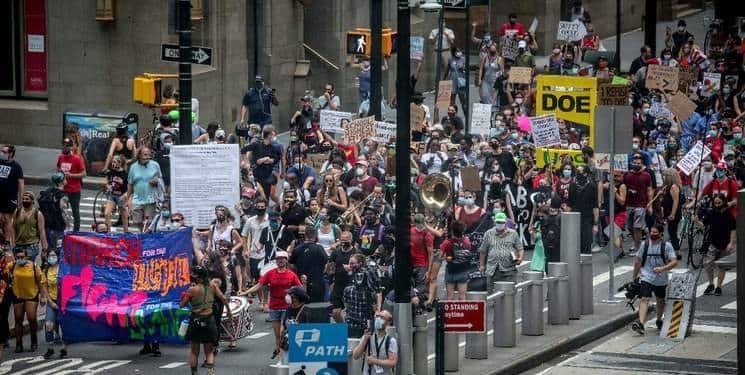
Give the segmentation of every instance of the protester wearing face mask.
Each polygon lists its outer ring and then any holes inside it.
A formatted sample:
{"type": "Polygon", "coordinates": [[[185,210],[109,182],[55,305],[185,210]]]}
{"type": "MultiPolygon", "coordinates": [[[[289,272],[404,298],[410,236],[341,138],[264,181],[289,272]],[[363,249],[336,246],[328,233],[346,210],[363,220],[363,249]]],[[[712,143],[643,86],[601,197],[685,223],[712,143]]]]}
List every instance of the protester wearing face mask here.
{"type": "Polygon", "coordinates": [[[62,247],[62,242],[60,239],[55,249],[50,249],[47,255],[46,261],[42,264],[42,272],[44,276],[42,280],[42,285],[46,292],[48,299],[46,307],[45,324],[45,337],[47,345],[47,350],[44,355],[45,360],[51,358],[54,354],[54,346],[60,344],[61,348],[59,352],[59,357],[64,359],[67,355],[67,346],[63,339],[60,325],[61,319],[59,307],[59,292],[58,288],[59,276],[59,268],[58,255],[62,247]]]}
{"type": "Polygon", "coordinates": [[[43,276],[42,271],[29,257],[25,249],[15,249],[15,260],[7,265],[6,272],[10,276],[13,281],[11,288],[13,297],[13,309],[15,320],[15,328],[16,346],[15,353],[23,353],[24,320],[28,320],[28,324],[31,346],[29,351],[36,351],[38,347],[37,308],[40,302],[43,307],[48,299],[46,291],[42,284],[43,276]]]}
{"type": "Polygon", "coordinates": [[[459,205],[456,207],[455,214],[455,220],[462,222],[469,228],[476,224],[481,220],[481,217],[484,213],[484,209],[476,205],[475,194],[467,190],[458,200],[459,205]]]}
{"type": "Polygon", "coordinates": [[[345,266],[348,265],[352,256],[360,252],[353,242],[351,232],[346,230],[341,232],[340,243],[332,252],[325,267],[326,273],[330,278],[333,283],[329,301],[333,307],[332,314],[337,323],[343,322],[342,311],[345,307],[343,297],[344,289],[350,284],[350,279],[345,266]]]}
{"type": "Polygon", "coordinates": [[[672,54],[677,57],[681,49],[686,42],[690,39],[694,37],[691,33],[686,30],[687,25],[685,20],[678,20],[677,26],[675,31],[671,33],[668,31],[666,34],[665,44],[668,45],[672,44],[672,54]]]}
{"type": "Polygon", "coordinates": [[[466,60],[464,54],[457,46],[453,45],[451,48],[451,57],[448,61],[448,67],[442,80],[450,80],[452,84],[452,91],[450,104],[454,106],[456,96],[459,98],[461,107],[465,108],[467,105],[465,98],[468,87],[466,85],[467,81],[466,74],[466,60]]]}
{"type": "Polygon", "coordinates": [[[57,161],[57,170],[65,174],[65,185],[62,190],[67,194],[73,214],[74,222],[74,231],[79,231],[80,227],[80,201],[82,185],[82,181],[86,174],[85,164],[82,157],[72,152],[74,144],[71,138],[64,138],[63,143],[62,152],[57,161]]]}
{"type": "Polygon", "coordinates": [[[279,354],[281,341],[281,331],[282,321],[290,304],[286,302],[285,298],[287,290],[294,286],[302,286],[300,279],[293,271],[288,268],[288,253],[284,251],[277,251],[275,257],[277,267],[268,271],[262,276],[256,284],[244,292],[239,295],[249,295],[256,292],[263,286],[269,287],[269,319],[271,320],[275,338],[276,345],[273,358],[279,354]]]}
{"type": "Polygon", "coordinates": [[[382,295],[380,291],[380,283],[377,273],[367,268],[366,263],[366,257],[362,254],[355,254],[351,256],[348,264],[345,268],[350,279],[349,285],[343,289],[343,298],[345,309],[345,317],[344,321],[349,325],[349,338],[361,338],[370,321],[373,321],[375,312],[379,311],[382,306],[382,295]]]}
{"type": "Polygon", "coordinates": [[[267,125],[272,123],[271,105],[277,106],[279,103],[276,94],[276,90],[266,87],[262,75],[256,75],[253,88],[252,86],[243,97],[240,118],[241,123],[259,124],[262,128],[267,125]]]}
{"type": "Polygon", "coordinates": [[[660,55],[661,63],[661,65],[665,66],[676,67],[679,65],[678,61],[673,57],[673,53],[672,52],[669,48],[664,48],[660,55]]]}
{"type": "Polygon", "coordinates": [[[519,235],[516,231],[507,227],[507,216],[501,212],[494,215],[495,226],[485,232],[479,251],[479,270],[486,275],[490,279],[488,285],[493,285],[494,282],[501,281],[515,282],[517,270],[516,266],[522,262],[524,255],[523,245],[519,235]]]}
{"type": "Polygon", "coordinates": [[[667,169],[667,164],[664,158],[658,151],[656,140],[649,138],[647,144],[647,148],[646,152],[649,157],[650,161],[648,165],[650,170],[654,173],[654,180],[657,189],[663,186],[662,172],[667,169]]]}
{"type": "Polygon", "coordinates": [[[14,160],[15,152],[15,146],[10,144],[0,145],[0,167],[8,172],[0,175],[0,225],[11,248],[15,246],[14,217],[19,208],[25,189],[22,166],[14,160]]]}
{"type": "Polygon", "coordinates": [[[580,227],[581,236],[580,243],[580,252],[583,254],[591,254],[591,250],[594,236],[599,230],[599,212],[597,183],[591,174],[588,166],[578,166],[574,184],[570,185],[568,193],[569,195],[568,204],[571,208],[573,212],[577,212],[581,214],[580,227]]]}
{"type": "Polygon", "coordinates": [[[156,197],[159,196],[159,187],[162,176],[160,166],[156,162],[151,160],[151,151],[147,146],[143,146],[138,149],[138,162],[133,164],[129,167],[127,191],[126,195],[128,199],[128,211],[132,213],[132,224],[136,226],[141,226],[144,222],[146,218],[153,218],[156,210],[156,197]]]}
{"type": "Polygon", "coordinates": [[[707,185],[708,186],[714,179],[715,177],[715,170],[714,165],[712,161],[711,156],[706,156],[703,160],[700,166],[694,172],[691,178],[692,184],[691,189],[695,192],[699,192],[700,196],[707,185]]]}
{"type": "Polygon", "coordinates": [[[517,35],[521,36],[525,35],[525,28],[521,23],[517,21],[517,15],[514,13],[510,13],[508,16],[508,21],[501,26],[499,30],[499,36],[503,36],[507,34],[509,29],[510,32],[514,31],[517,35]]]}
{"type": "Polygon", "coordinates": [[[311,302],[321,302],[325,301],[326,290],[327,286],[324,277],[324,267],[328,260],[328,256],[322,246],[318,243],[318,239],[316,235],[317,231],[315,227],[309,226],[305,228],[303,239],[294,241],[288,248],[291,249],[289,261],[294,271],[296,272],[308,293],[311,302]]]}
{"type": "Polygon", "coordinates": [[[46,251],[48,245],[46,236],[44,216],[34,205],[34,195],[30,192],[25,192],[22,201],[22,207],[16,216],[15,221],[16,244],[15,248],[25,250],[30,261],[35,262],[37,257],[41,251],[46,251]]]}
{"type": "Polygon", "coordinates": [[[387,329],[392,323],[393,318],[390,312],[386,310],[382,310],[375,313],[374,326],[374,332],[367,328],[361,340],[353,350],[352,356],[356,360],[362,359],[363,363],[362,374],[393,375],[395,367],[398,362],[398,347],[397,340],[387,334],[387,329]]]}
{"type": "Polygon", "coordinates": [[[106,174],[107,184],[107,199],[104,211],[105,223],[111,227],[111,218],[114,208],[118,210],[123,231],[128,233],[129,217],[126,205],[127,199],[128,174],[124,167],[121,157],[116,156],[111,159],[111,163],[106,174]]]}
{"type": "Polygon", "coordinates": [[[349,185],[350,187],[354,186],[358,187],[363,191],[365,195],[372,193],[373,189],[380,181],[376,178],[368,174],[369,163],[365,160],[358,160],[355,167],[354,174],[355,176],[352,180],[349,185]]]}
{"type": "Polygon", "coordinates": [[[714,194],[713,199],[713,210],[703,219],[703,223],[708,229],[711,242],[704,258],[704,266],[709,284],[703,294],[709,295],[713,294],[720,297],[723,293],[721,288],[725,277],[725,269],[720,268],[716,265],[715,261],[723,257],[734,253],[737,242],[735,218],[732,216],[727,203],[728,198],[722,194],[714,194]],[[714,268],[717,268],[717,278],[715,287],[714,274],[714,268]]]}
{"type": "Polygon", "coordinates": [[[489,46],[487,53],[483,56],[481,60],[476,83],[479,88],[480,99],[482,104],[492,104],[492,112],[498,111],[499,107],[499,103],[497,83],[504,71],[504,61],[497,53],[497,46],[493,44],[489,46]]]}
{"type": "Polygon", "coordinates": [[[517,54],[514,58],[513,67],[525,67],[535,69],[535,63],[534,56],[529,53],[526,41],[521,39],[518,43],[518,47],[517,54]]]}
{"type": "Polygon", "coordinates": [[[632,160],[631,169],[624,177],[624,183],[627,187],[628,191],[626,204],[629,215],[629,223],[632,230],[632,234],[634,241],[634,248],[629,252],[635,254],[640,247],[642,230],[646,225],[646,216],[652,214],[652,207],[650,203],[653,199],[654,191],[651,177],[648,172],[643,169],[642,157],[636,154],[632,160]]]}
{"type": "Polygon", "coordinates": [[[564,63],[564,55],[563,55],[559,45],[555,44],[549,57],[548,65],[546,70],[551,74],[557,75],[561,74],[561,68],[564,63]]]}
{"type": "Polygon", "coordinates": [[[740,187],[736,180],[728,175],[728,167],[724,161],[720,161],[716,166],[715,177],[711,182],[707,184],[703,190],[699,192],[698,200],[699,200],[704,196],[713,197],[716,195],[721,195],[725,197],[727,206],[731,211],[734,218],[737,214],[737,205],[738,197],[737,193],[740,187]]]}

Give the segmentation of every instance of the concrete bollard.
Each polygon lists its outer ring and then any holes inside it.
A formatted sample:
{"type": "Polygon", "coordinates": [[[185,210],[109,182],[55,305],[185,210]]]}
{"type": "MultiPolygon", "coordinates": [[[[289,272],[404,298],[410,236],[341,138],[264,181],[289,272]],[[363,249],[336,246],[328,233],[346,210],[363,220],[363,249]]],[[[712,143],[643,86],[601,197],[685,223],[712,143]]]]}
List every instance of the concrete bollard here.
{"type": "Polygon", "coordinates": [[[567,264],[562,262],[550,262],[548,265],[548,275],[556,280],[549,283],[548,296],[548,323],[554,325],[565,324],[569,324],[568,309],[568,297],[569,289],[567,271],[567,264]]]}
{"type": "Polygon", "coordinates": [[[594,310],[593,279],[592,258],[592,254],[580,254],[581,266],[581,279],[582,283],[581,298],[581,315],[587,315],[592,314],[594,310]]]}
{"type": "Polygon", "coordinates": [[[516,343],[515,310],[515,283],[511,282],[494,282],[494,292],[501,291],[505,293],[502,297],[496,299],[493,311],[493,347],[514,347],[516,343]]]}
{"type": "Polygon", "coordinates": [[[414,317],[413,357],[414,367],[414,374],[427,374],[428,368],[428,350],[427,346],[428,342],[428,332],[427,315],[423,314],[419,314],[414,317]]]}
{"type": "Polygon", "coordinates": [[[543,335],[544,331],[543,316],[543,282],[543,272],[527,271],[524,274],[531,283],[523,289],[521,299],[522,308],[521,314],[522,318],[521,331],[522,335],[536,336],[543,335]]]}
{"type": "MultiPolygon", "coordinates": [[[[465,348],[465,358],[472,359],[488,359],[487,348],[487,331],[480,333],[469,333],[465,334],[466,345],[465,348]]],[[[486,301],[487,296],[487,292],[467,292],[467,300],[486,301]]]]}
{"type": "Polygon", "coordinates": [[[581,288],[580,253],[580,213],[576,212],[562,212],[561,217],[560,256],[561,261],[567,263],[568,268],[569,288],[569,297],[567,301],[569,308],[569,319],[579,319],[581,314],[581,288]]]}
{"type": "Polygon", "coordinates": [[[289,375],[289,367],[288,365],[280,364],[269,365],[270,369],[270,374],[275,375],[289,375]]]}
{"type": "Polygon", "coordinates": [[[460,333],[451,333],[445,332],[445,339],[444,370],[447,372],[455,372],[459,371],[460,360],[459,351],[459,346],[461,335],[460,333]]]}

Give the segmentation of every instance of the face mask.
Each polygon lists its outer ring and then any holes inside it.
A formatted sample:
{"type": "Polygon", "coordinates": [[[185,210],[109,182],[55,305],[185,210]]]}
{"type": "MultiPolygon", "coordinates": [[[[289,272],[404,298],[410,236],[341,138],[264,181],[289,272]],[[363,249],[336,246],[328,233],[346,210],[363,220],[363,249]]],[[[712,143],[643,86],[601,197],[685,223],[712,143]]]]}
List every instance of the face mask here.
{"type": "Polygon", "coordinates": [[[328,219],[328,215],[324,214],[319,214],[318,216],[318,220],[322,221],[326,221],[328,219]]]}
{"type": "Polygon", "coordinates": [[[646,107],[644,108],[642,109],[644,110],[642,110],[645,115],[648,115],[650,111],[650,108],[646,107]]]}
{"type": "Polygon", "coordinates": [[[735,133],[734,135],[733,133],[733,138],[736,139],[740,139],[742,138],[742,134],[740,133],[735,133]]]}
{"type": "Polygon", "coordinates": [[[164,218],[169,218],[171,215],[170,211],[164,210],[162,211],[161,212],[161,216],[164,218]]]}
{"type": "Polygon", "coordinates": [[[170,225],[171,228],[174,229],[178,229],[182,227],[184,225],[180,222],[171,222],[170,225]]]}
{"type": "Polygon", "coordinates": [[[290,138],[291,142],[296,142],[298,141],[298,137],[296,136],[291,136],[290,138]]]}
{"type": "Polygon", "coordinates": [[[50,256],[48,259],[48,263],[51,265],[53,265],[57,264],[58,259],[57,256],[50,256]]]}
{"type": "Polygon", "coordinates": [[[726,170],[717,170],[716,173],[717,178],[722,179],[724,179],[726,176],[726,170]]]}
{"type": "Polygon", "coordinates": [[[458,205],[465,205],[465,198],[461,197],[459,197],[457,201],[458,205]]]}
{"type": "Polygon", "coordinates": [[[639,148],[639,144],[637,143],[632,143],[632,149],[634,150],[638,150],[639,148]]]}
{"type": "Polygon", "coordinates": [[[516,98],[515,101],[518,104],[522,104],[524,100],[523,98],[516,98]]]}
{"type": "Polygon", "coordinates": [[[681,32],[685,31],[685,27],[683,26],[681,26],[677,28],[679,32],[681,32]]]}
{"type": "Polygon", "coordinates": [[[639,172],[642,168],[642,166],[637,164],[633,165],[632,164],[632,168],[635,172],[639,172]]]}
{"type": "Polygon", "coordinates": [[[463,56],[462,52],[456,52],[455,57],[460,58],[463,56]]]}
{"type": "Polygon", "coordinates": [[[255,86],[258,90],[259,89],[263,87],[263,81],[255,81],[255,86]]]}
{"type": "Polygon", "coordinates": [[[492,172],[497,172],[499,171],[499,167],[498,165],[494,165],[493,167],[492,165],[492,172]]]}
{"type": "Polygon", "coordinates": [[[356,168],[355,173],[357,177],[363,176],[365,172],[365,169],[361,168],[356,168]]]}
{"type": "Polygon", "coordinates": [[[341,245],[345,248],[349,248],[351,246],[351,242],[349,241],[342,241],[341,245]]]}
{"type": "Polygon", "coordinates": [[[495,223],[495,228],[496,230],[501,232],[502,231],[506,228],[506,223],[495,223]]]}
{"type": "Polygon", "coordinates": [[[726,161],[727,166],[731,168],[734,166],[734,161],[732,160],[728,160],[730,161],[726,161]]]}
{"type": "Polygon", "coordinates": [[[677,144],[672,143],[668,143],[667,148],[670,150],[676,150],[677,148],[677,144]]]}
{"type": "Polygon", "coordinates": [[[274,220],[271,220],[269,224],[272,230],[275,230],[279,229],[280,226],[278,221],[274,220]]]}
{"type": "Polygon", "coordinates": [[[384,326],[384,320],[380,317],[376,317],[374,323],[375,329],[378,330],[382,330],[384,326]]]}
{"type": "Polygon", "coordinates": [[[572,173],[572,171],[567,169],[568,170],[563,170],[562,173],[563,176],[569,178],[567,177],[571,177],[572,173]]]}
{"type": "Polygon", "coordinates": [[[283,259],[278,259],[277,258],[276,263],[279,268],[283,268],[287,266],[287,260],[282,258],[283,259]]]}
{"type": "Polygon", "coordinates": [[[264,208],[257,208],[256,211],[257,214],[260,215],[264,215],[266,211],[266,209],[264,208]]]}
{"type": "Polygon", "coordinates": [[[24,258],[22,259],[18,259],[16,260],[16,264],[19,266],[25,266],[28,261],[24,258]]]}
{"type": "Polygon", "coordinates": [[[33,202],[23,201],[25,202],[22,202],[23,207],[26,208],[30,208],[32,206],[33,202]]]}
{"type": "Polygon", "coordinates": [[[712,137],[716,137],[718,132],[714,130],[709,130],[707,133],[708,136],[712,137]]]}
{"type": "Polygon", "coordinates": [[[514,140],[518,138],[518,134],[516,133],[511,133],[510,135],[511,139],[513,139],[514,140]]]}
{"type": "Polygon", "coordinates": [[[518,53],[521,54],[525,52],[525,48],[518,48],[518,53]]]}
{"type": "Polygon", "coordinates": [[[0,161],[5,161],[9,160],[9,158],[8,154],[4,152],[0,152],[0,161]]]}
{"type": "Polygon", "coordinates": [[[558,49],[553,49],[552,52],[554,55],[558,55],[560,52],[560,50],[558,49]]]}
{"type": "Polygon", "coordinates": [[[510,18],[509,21],[510,24],[515,24],[516,22],[516,18],[510,18]]]}
{"type": "Polygon", "coordinates": [[[663,54],[663,58],[666,60],[670,60],[672,56],[668,54],[664,55],[663,54]]]}
{"type": "Polygon", "coordinates": [[[469,207],[474,205],[475,203],[473,198],[465,198],[464,200],[464,204],[469,207]]]}
{"type": "Polygon", "coordinates": [[[651,240],[656,241],[660,239],[660,234],[654,234],[650,233],[650,236],[651,240]]]}
{"type": "Polygon", "coordinates": [[[725,87],[725,88],[722,89],[722,93],[725,95],[726,95],[730,94],[731,90],[730,89],[725,87]]]}
{"type": "Polygon", "coordinates": [[[289,295],[285,295],[284,299],[286,304],[290,305],[291,303],[292,305],[292,297],[289,295]]]}
{"type": "Polygon", "coordinates": [[[368,154],[370,150],[368,146],[366,144],[364,147],[363,145],[363,150],[362,150],[364,154],[368,154]]]}
{"type": "Polygon", "coordinates": [[[691,53],[690,52],[690,48],[684,48],[683,50],[685,54],[691,53]]]}
{"type": "Polygon", "coordinates": [[[649,148],[648,147],[647,152],[651,154],[655,154],[657,151],[657,149],[655,148],[649,148]]]}
{"type": "Polygon", "coordinates": [[[170,150],[173,145],[172,143],[164,143],[164,146],[166,150],[170,150]]]}
{"type": "Polygon", "coordinates": [[[707,170],[711,170],[713,166],[712,162],[708,161],[702,163],[703,168],[707,170]]]}

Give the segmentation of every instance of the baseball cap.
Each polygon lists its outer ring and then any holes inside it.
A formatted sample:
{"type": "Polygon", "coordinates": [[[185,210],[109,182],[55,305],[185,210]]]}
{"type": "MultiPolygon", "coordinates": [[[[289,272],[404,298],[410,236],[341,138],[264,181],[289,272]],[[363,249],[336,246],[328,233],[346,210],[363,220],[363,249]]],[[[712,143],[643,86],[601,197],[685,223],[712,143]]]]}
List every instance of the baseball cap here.
{"type": "Polygon", "coordinates": [[[58,184],[64,181],[65,176],[64,173],[60,172],[56,172],[50,175],[50,179],[51,183],[56,184],[58,184]]]}
{"type": "Polygon", "coordinates": [[[275,255],[275,258],[285,258],[285,259],[289,258],[288,253],[285,251],[277,251],[275,255]]]}
{"type": "Polygon", "coordinates": [[[287,292],[287,294],[292,295],[293,295],[299,299],[302,303],[308,303],[310,300],[310,298],[306,291],[303,287],[299,286],[292,286],[287,292]]]}
{"type": "Polygon", "coordinates": [[[520,40],[518,44],[518,48],[527,48],[527,45],[525,41],[524,40],[520,40]]]}
{"type": "Polygon", "coordinates": [[[255,81],[262,81],[264,80],[262,75],[256,75],[255,77],[255,81]]]}
{"type": "Polygon", "coordinates": [[[269,219],[275,218],[275,219],[280,217],[280,213],[279,212],[275,210],[272,210],[267,213],[269,219]]]}
{"type": "Polygon", "coordinates": [[[215,137],[218,138],[224,138],[225,136],[225,131],[222,129],[218,129],[215,134],[215,137]]]}
{"type": "Polygon", "coordinates": [[[499,212],[494,215],[494,221],[497,223],[506,223],[507,219],[507,217],[505,213],[503,212],[499,212]]]}
{"type": "Polygon", "coordinates": [[[355,163],[358,165],[362,165],[366,167],[370,165],[369,164],[366,160],[359,160],[355,163]]]}

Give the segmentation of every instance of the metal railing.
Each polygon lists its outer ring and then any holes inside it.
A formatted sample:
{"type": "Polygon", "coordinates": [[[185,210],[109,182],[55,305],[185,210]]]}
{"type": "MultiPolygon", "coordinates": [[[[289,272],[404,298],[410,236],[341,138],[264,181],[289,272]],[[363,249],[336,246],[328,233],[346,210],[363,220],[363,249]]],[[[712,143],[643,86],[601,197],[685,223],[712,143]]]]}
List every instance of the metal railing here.
{"type": "Polygon", "coordinates": [[[340,70],[339,66],[338,66],[330,61],[322,55],[317,51],[304,42],[302,46],[310,52],[316,57],[328,66],[335,70],[340,70]]]}

